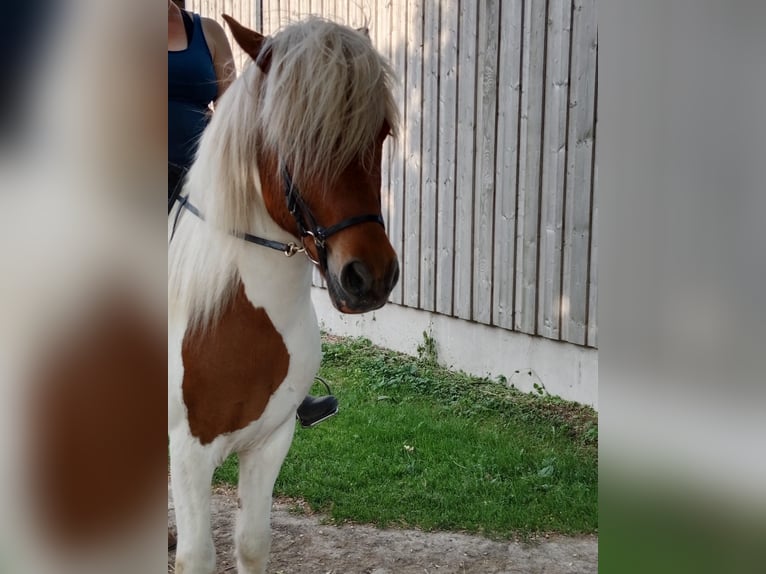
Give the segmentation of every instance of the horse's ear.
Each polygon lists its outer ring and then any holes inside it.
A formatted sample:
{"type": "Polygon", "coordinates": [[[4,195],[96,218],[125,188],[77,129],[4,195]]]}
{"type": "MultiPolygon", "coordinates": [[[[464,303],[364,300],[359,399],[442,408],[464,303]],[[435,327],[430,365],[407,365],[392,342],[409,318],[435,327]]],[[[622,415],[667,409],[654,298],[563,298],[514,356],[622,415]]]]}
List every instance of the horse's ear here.
{"type": "Polygon", "coordinates": [[[366,26],[358,28],[357,27],[357,31],[362,33],[362,34],[368,38],[370,38],[369,32],[369,28],[366,26]]]}
{"type": "Polygon", "coordinates": [[[267,38],[260,52],[255,60],[257,66],[261,69],[264,74],[268,73],[270,68],[272,55],[272,49],[270,40],[267,38]]]}
{"type": "Polygon", "coordinates": [[[271,50],[269,46],[264,49],[267,38],[255,31],[247,28],[243,26],[233,18],[226,14],[221,15],[229,26],[233,36],[238,45],[252,58],[265,73],[268,72],[271,58],[271,50]]]}

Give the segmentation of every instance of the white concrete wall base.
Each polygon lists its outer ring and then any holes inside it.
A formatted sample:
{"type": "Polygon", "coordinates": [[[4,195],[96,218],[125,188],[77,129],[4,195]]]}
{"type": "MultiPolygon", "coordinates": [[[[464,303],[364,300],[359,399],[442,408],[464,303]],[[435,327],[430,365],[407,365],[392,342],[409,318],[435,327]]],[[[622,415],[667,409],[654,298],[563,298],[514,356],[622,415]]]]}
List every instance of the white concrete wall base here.
{"type": "Polygon", "coordinates": [[[417,355],[417,347],[424,342],[424,332],[434,339],[440,363],[452,369],[461,370],[473,375],[495,377],[503,375],[522,392],[533,392],[535,383],[543,385],[546,391],[552,395],[598,408],[598,350],[510,331],[389,303],[381,310],[360,315],[344,315],[334,309],[325,290],[314,287],[311,293],[322,329],[337,335],[366,337],[379,346],[411,355],[417,355]]]}

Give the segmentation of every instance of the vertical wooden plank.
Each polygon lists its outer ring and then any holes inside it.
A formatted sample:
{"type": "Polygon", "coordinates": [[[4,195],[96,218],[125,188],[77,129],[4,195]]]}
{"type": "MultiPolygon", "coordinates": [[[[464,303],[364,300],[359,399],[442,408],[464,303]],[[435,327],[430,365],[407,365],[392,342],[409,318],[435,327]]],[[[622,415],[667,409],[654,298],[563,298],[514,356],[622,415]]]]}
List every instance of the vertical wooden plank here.
{"type": "Polygon", "coordinates": [[[275,10],[276,22],[275,33],[282,27],[289,23],[290,4],[290,0],[276,0],[274,4],[275,10]]]}
{"type": "Polygon", "coordinates": [[[260,5],[261,9],[261,13],[262,29],[264,34],[269,35],[272,33],[271,22],[271,10],[272,0],[261,0],[260,5]]]}
{"type": "MultiPolygon", "coordinates": [[[[379,5],[385,0],[370,0],[370,22],[369,27],[371,40],[376,48],[380,51],[380,46],[379,39],[381,31],[380,22],[380,15],[381,9],[379,5]]],[[[332,16],[334,20],[334,11],[332,16]]],[[[325,0],[326,3],[328,0],[325,0]]]]}
{"type": "Polygon", "coordinates": [[[360,4],[356,1],[350,1],[347,3],[348,7],[348,16],[347,25],[356,28],[363,26],[363,19],[361,16],[361,8],[360,4]]]}
{"type": "Polygon", "coordinates": [[[261,17],[263,29],[263,34],[270,35],[272,32],[272,0],[261,0],[261,17]]]}
{"type": "Polygon", "coordinates": [[[589,256],[589,267],[588,312],[588,325],[586,345],[592,347],[598,347],[598,239],[598,200],[597,169],[595,169],[593,179],[592,214],[591,235],[591,248],[589,256]]]}
{"type": "Polygon", "coordinates": [[[472,279],[473,283],[472,316],[475,321],[486,324],[491,324],[493,299],[492,294],[493,280],[494,220],[495,196],[496,192],[495,169],[498,80],[498,55],[501,0],[487,0],[479,4],[478,33],[476,119],[477,138],[475,163],[473,229],[473,252],[472,279]]]}
{"type": "MultiPolygon", "coordinates": [[[[378,18],[379,10],[377,0],[370,0],[369,11],[369,27],[368,25],[371,40],[374,46],[379,50],[378,38],[379,36],[379,16],[378,18]]],[[[332,4],[331,1],[329,11],[326,12],[327,17],[334,19],[332,12],[332,4]]],[[[329,0],[325,0],[326,4],[329,0]]]]}
{"type": "Polygon", "coordinates": [[[421,239],[420,226],[421,208],[420,175],[422,166],[421,157],[422,123],[422,103],[423,13],[422,2],[409,3],[405,31],[408,43],[406,74],[406,89],[405,94],[407,115],[406,134],[404,141],[405,167],[405,186],[403,222],[404,227],[403,276],[403,305],[416,308],[420,307],[420,243],[421,239]]]}
{"type": "Polygon", "coordinates": [[[263,6],[264,0],[252,0],[254,4],[253,9],[253,13],[255,29],[261,33],[265,34],[264,22],[263,17],[263,6]]]}
{"type": "Polygon", "coordinates": [[[547,23],[545,95],[541,188],[538,283],[537,334],[557,340],[560,336],[561,284],[562,270],[562,234],[566,179],[568,94],[569,81],[570,13],[571,0],[549,0],[547,23]]]}
{"type": "Polygon", "coordinates": [[[472,277],[474,176],[476,145],[476,81],[478,17],[478,2],[464,1],[460,4],[459,33],[458,94],[457,129],[457,151],[455,211],[454,294],[453,315],[468,320],[472,319],[472,277]]]}
{"type": "Polygon", "coordinates": [[[588,309],[588,333],[586,344],[593,347],[598,347],[598,299],[597,295],[598,287],[598,191],[597,166],[598,142],[597,137],[598,129],[598,49],[596,43],[596,62],[594,98],[593,105],[594,109],[593,134],[594,144],[591,167],[592,171],[591,182],[591,213],[590,226],[591,232],[589,257],[588,255],[589,266],[588,309]]]}
{"type": "Polygon", "coordinates": [[[518,209],[516,276],[515,329],[530,334],[536,334],[538,246],[541,154],[543,118],[545,47],[547,0],[528,0],[525,9],[524,59],[522,65],[521,143],[520,190],[518,209]]]}
{"type": "Polygon", "coordinates": [[[438,104],[439,122],[439,146],[438,153],[439,171],[437,236],[436,279],[436,311],[448,315],[453,315],[453,288],[455,213],[455,196],[456,160],[457,155],[456,142],[458,70],[458,20],[460,0],[442,0],[440,20],[440,79],[438,104]]]}
{"type": "MultiPolygon", "coordinates": [[[[238,8],[239,21],[248,27],[259,30],[254,13],[254,0],[231,0],[234,7],[238,8]]],[[[248,60],[248,56],[243,51],[236,60],[237,66],[237,73],[241,74],[248,60]]]]}
{"type": "Polygon", "coordinates": [[[396,147],[391,163],[390,182],[392,201],[391,206],[389,236],[393,246],[400,259],[401,278],[392,292],[390,301],[401,305],[403,300],[404,285],[407,280],[408,269],[404,257],[404,234],[405,182],[406,174],[404,153],[408,132],[409,112],[405,95],[408,89],[407,82],[407,0],[392,0],[392,13],[391,58],[393,66],[402,83],[396,91],[396,100],[402,116],[402,143],[396,147]]]}
{"type": "Polygon", "coordinates": [[[572,52],[570,80],[569,123],[567,181],[562,282],[562,340],[581,345],[586,344],[588,317],[588,263],[591,234],[590,228],[592,161],[594,150],[594,119],[596,48],[595,0],[574,0],[572,19],[572,52]]]}
{"type": "Polygon", "coordinates": [[[270,34],[274,34],[278,31],[281,26],[282,20],[282,12],[284,4],[284,0],[267,0],[269,1],[271,17],[271,30],[270,34]]]}
{"type": "Polygon", "coordinates": [[[436,311],[436,226],[438,210],[437,201],[437,192],[439,177],[438,155],[439,151],[439,96],[440,2],[426,2],[424,7],[423,72],[422,135],[421,170],[421,208],[420,219],[421,235],[420,286],[420,308],[430,311],[436,311]]]}
{"type": "MultiPolygon", "coordinates": [[[[384,144],[381,166],[381,192],[382,214],[386,224],[387,233],[391,238],[391,225],[393,206],[393,196],[391,192],[391,165],[394,152],[401,143],[401,135],[398,142],[389,137],[384,144]]],[[[390,62],[391,58],[390,46],[391,42],[391,3],[386,0],[379,0],[376,5],[376,34],[373,38],[373,42],[382,55],[390,62]]],[[[343,22],[339,6],[335,15],[336,21],[343,22]]],[[[401,126],[397,128],[401,131],[401,126]]]]}
{"type": "Polygon", "coordinates": [[[496,175],[495,227],[493,270],[493,324],[509,330],[514,329],[514,282],[516,259],[516,207],[518,190],[520,77],[522,52],[523,16],[524,0],[507,0],[502,3],[501,13],[498,82],[498,109],[496,175]]]}
{"type": "Polygon", "coordinates": [[[295,22],[301,19],[301,8],[302,0],[287,0],[287,12],[283,21],[283,25],[295,22]]]}
{"type": "Polygon", "coordinates": [[[251,0],[228,0],[232,5],[232,10],[238,14],[238,20],[244,25],[252,28],[253,24],[250,11],[251,4],[251,0]]]}

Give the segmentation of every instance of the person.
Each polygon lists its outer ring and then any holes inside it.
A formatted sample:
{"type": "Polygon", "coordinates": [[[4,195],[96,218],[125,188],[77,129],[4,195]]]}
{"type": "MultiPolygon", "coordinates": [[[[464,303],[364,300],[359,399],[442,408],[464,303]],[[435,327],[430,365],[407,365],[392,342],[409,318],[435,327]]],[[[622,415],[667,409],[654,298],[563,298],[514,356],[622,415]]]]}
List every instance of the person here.
{"type": "Polygon", "coordinates": [[[179,0],[167,0],[168,4],[168,211],[182,186],[183,179],[194,158],[198,141],[210,118],[210,107],[225,91],[234,79],[236,72],[231,48],[222,26],[214,20],[183,10],[184,2],[179,0]]]}
{"type": "MultiPolygon", "coordinates": [[[[184,177],[194,159],[197,144],[212,112],[211,108],[237,76],[231,48],[223,28],[214,20],[186,11],[183,0],[168,0],[168,213],[182,189],[184,177]]],[[[307,396],[298,408],[297,415],[303,427],[311,427],[337,413],[338,405],[337,398],[329,394],[317,397],[307,396]]]]}

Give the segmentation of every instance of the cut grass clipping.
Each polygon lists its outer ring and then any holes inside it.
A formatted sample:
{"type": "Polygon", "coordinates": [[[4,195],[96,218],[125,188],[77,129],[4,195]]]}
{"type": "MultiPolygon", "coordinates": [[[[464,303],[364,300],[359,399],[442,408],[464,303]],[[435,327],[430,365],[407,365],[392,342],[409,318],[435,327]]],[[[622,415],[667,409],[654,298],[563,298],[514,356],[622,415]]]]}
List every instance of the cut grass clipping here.
{"type": "MultiPolygon", "coordinates": [[[[597,416],[592,409],[539,393],[534,395],[507,388],[503,380],[489,380],[448,371],[436,364],[433,343],[427,336],[418,359],[374,347],[368,340],[324,338],[321,376],[329,380],[342,409],[337,416],[309,430],[299,428],[276,484],[275,494],[303,500],[297,508],[325,512],[331,522],[371,523],[380,526],[407,526],[430,530],[455,530],[481,533],[493,537],[524,537],[538,533],[589,533],[597,531],[597,416]]],[[[237,459],[231,456],[216,473],[214,481],[237,484],[237,459]]]]}

